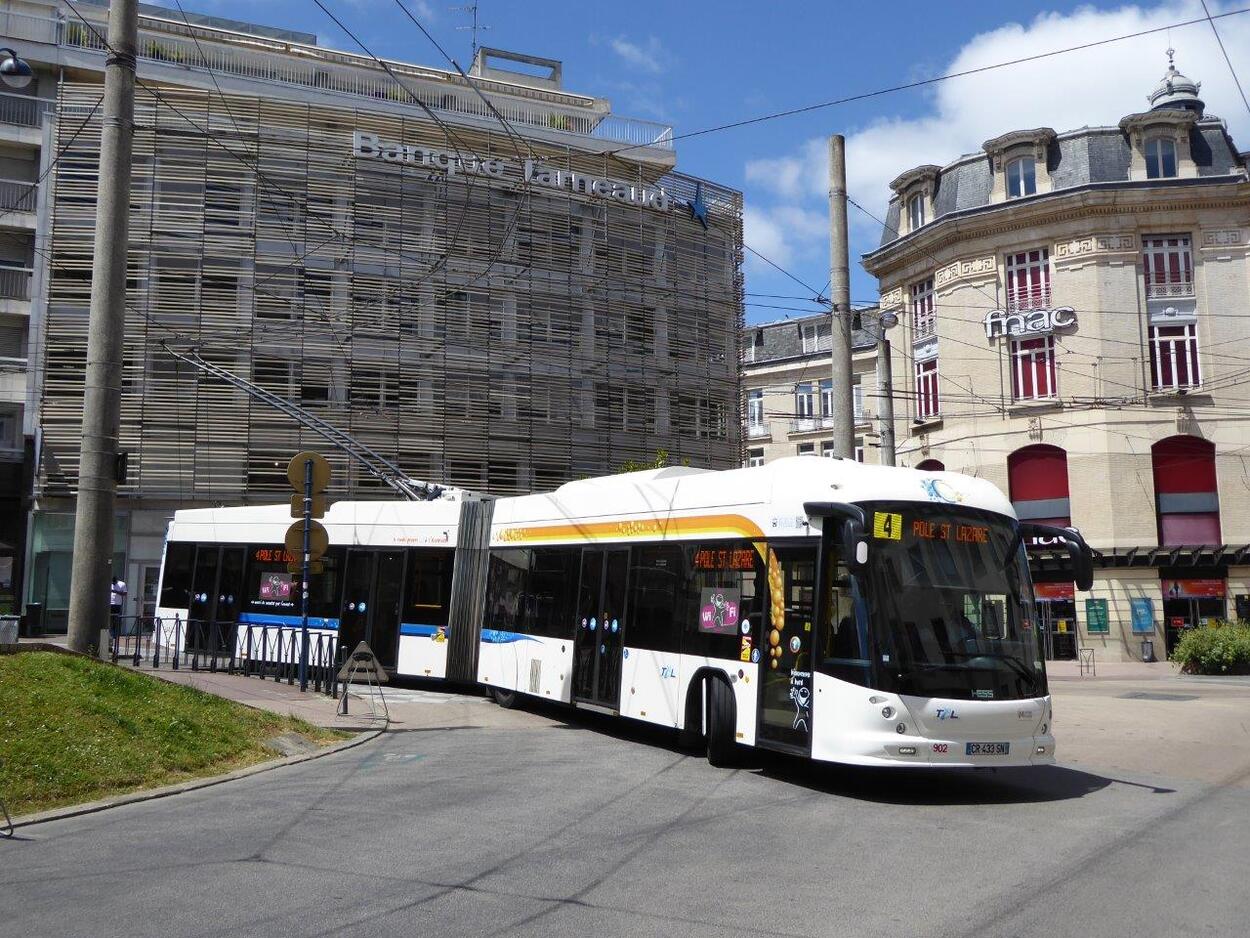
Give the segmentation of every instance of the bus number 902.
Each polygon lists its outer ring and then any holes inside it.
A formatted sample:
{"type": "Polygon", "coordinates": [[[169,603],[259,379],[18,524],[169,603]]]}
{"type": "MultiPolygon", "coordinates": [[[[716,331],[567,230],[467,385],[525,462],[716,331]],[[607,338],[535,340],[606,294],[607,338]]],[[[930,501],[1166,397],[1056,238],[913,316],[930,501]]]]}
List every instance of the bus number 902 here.
{"type": "Polygon", "coordinates": [[[946,754],[949,750],[949,745],[945,743],[933,743],[932,748],[934,753],[946,754]]]}

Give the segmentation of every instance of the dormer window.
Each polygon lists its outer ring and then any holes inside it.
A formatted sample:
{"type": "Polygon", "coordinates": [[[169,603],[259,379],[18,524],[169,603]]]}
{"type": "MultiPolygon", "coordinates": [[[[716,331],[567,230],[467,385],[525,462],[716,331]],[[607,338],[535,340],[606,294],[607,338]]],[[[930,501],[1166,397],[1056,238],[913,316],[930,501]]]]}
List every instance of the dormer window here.
{"type": "Polygon", "coordinates": [[[1031,155],[1011,161],[1007,167],[1007,198],[1018,198],[1035,194],[1037,190],[1036,167],[1036,161],[1031,155]]]}
{"type": "Polygon", "coordinates": [[[918,193],[911,196],[907,202],[907,206],[909,225],[909,231],[915,231],[924,225],[926,221],[925,214],[925,199],[923,194],[918,193]]]}
{"type": "Polygon", "coordinates": [[[1150,137],[1145,144],[1145,154],[1146,174],[1148,179],[1173,178],[1177,176],[1177,161],[1176,144],[1173,137],[1150,137]]]}

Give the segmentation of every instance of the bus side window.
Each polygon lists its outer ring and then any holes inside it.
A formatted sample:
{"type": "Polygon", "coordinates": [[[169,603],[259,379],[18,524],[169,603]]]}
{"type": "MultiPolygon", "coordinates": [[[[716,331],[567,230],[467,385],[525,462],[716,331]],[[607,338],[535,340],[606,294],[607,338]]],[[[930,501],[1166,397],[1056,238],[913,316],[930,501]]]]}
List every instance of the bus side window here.
{"type": "Polygon", "coordinates": [[[166,545],[166,553],[160,593],[160,605],[167,608],[180,609],[187,609],[190,603],[191,583],[196,547],[194,543],[171,542],[166,545]]]}

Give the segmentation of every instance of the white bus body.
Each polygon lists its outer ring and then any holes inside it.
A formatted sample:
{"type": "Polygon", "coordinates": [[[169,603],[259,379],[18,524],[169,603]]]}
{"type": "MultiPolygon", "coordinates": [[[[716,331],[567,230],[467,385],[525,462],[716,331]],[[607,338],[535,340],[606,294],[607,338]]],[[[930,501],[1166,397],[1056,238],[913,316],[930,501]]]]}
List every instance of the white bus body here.
{"type": "MultiPolygon", "coordinates": [[[[1020,531],[1010,503],[991,483],[961,475],[867,466],[846,460],[792,458],[753,468],[714,472],[677,467],[567,483],[555,492],[494,500],[489,530],[489,569],[457,583],[473,582],[474,603],[457,596],[473,620],[459,619],[458,673],[476,679],[504,702],[516,693],[592,708],[708,737],[711,755],[723,759],[735,744],[754,745],[834,762],[865,765],[994,766],[1043,764],[1054,761],[1050,706],[1020,531]]],[[[449,675],[447,596],[437,625],[415,621],[450,585],[450,571],[439,566],[440,588],[429,587],[431,565],[458,542],[459,500],[426,503],[360,502],[335,504],[327,513],[339,613],[316,618],[319,631],[344,633],[339,648],[365,636],[397,652],[382,662],[401,675],[440,678],[449,675]],[[403,585],[389,589],[382,568],[403,551],[403,585]],[[365,614],[345,618],[365,594],[365,614]],[[433,601],[421,604],[410,596],[415,589],[433,601]]],[[[254,571],[291,522],[286,506],[179,511],[168,533],[170,544],[225,545],[245,552],[250,590],[257,582],[254,571]]],[[[237,618],[252,627],[291,618],[250,609],[237,618]]],[[[162,604],[161,615],[196,619],[194,607],[162,604]]],[[[454,563],[466,569],[482,560],[463,543],[454,563]]],[[[193,578],[210,579],[197,558],[193,578]]]]}

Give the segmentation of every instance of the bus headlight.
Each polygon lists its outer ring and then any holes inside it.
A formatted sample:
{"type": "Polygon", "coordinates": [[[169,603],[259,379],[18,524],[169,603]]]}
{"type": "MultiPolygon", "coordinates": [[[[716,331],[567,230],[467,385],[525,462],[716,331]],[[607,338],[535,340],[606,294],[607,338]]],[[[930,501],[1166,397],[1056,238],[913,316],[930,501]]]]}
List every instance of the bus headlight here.
{"type": "Polygon", "coordinates": [[[890,706],[887,706],[882,709],[881,713],[882,717],[888,720],[893,718],[895,712],[894,708],[890,706]]]}

